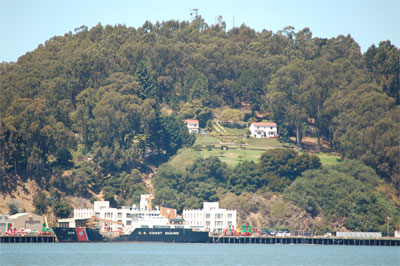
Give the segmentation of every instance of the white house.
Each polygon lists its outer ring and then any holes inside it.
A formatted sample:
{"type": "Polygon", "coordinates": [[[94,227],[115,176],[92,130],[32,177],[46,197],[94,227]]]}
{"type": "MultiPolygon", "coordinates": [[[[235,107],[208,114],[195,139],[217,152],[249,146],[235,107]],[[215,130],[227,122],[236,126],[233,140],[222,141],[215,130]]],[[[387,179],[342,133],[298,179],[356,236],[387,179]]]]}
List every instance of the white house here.
{"type": "Polygon", "coordinates": [[[251,134],[249,134],[253,137],[260,138],[276,138],[280,136],[277,133],[277,124],[272,122],[253,122],[250,126],[249,131],[250,129],[251,134]]]}
{"type": "Polygon", "coordinates": [[[207,230],[211,232],[215,232],[228,228],[236,228],[236,218],[237,214],[236,210],[232,210],[222,209],[219,208],[219,202],[203,202],[203,209],[183,210],[183,216],[186,225],[203,230],[207,230]]]}
{"type": "Polygon", "coordinates": [[[187,123],[187,127],[190,133],[193,133],[198,134],[200,132],[199,121],[194,119],[187,119],[188,120],[185,120],[186,125],[187,123]]]}

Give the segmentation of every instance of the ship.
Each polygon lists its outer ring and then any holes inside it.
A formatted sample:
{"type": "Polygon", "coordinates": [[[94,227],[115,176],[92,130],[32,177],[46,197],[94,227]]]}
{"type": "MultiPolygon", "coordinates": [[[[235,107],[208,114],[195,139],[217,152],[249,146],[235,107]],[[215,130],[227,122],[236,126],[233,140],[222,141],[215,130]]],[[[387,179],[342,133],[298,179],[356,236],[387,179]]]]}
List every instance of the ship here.
{"type": "Polygon", "coordinates": [[[209,232],[197,230],[185,224],[185,221],[176,217],[176,210],[172,208],[163,207],[153,209],[151,206],[152,195],[147,194],[142,196],[140,209],[135,206],[123,207],[120,209],[110,208],[108,202],[95,202],[94,209],[82,209],[74,210],[74,218],[61,219],[58,221],[59,226],[53,228],[59,242],[115,242],[126,241],[149,242],[191,243],[205,243],[209,241],[209,232]],[[114,218],[118,220],[109,219],[114,218]]]}
{"type": "Polygon", "coordinates": [[[147,242],[158,242],[181,243],[207,243],[209,239],[209,234],[205,231],[195,231],[191,228],[179,227],[153,227],[151,228],[135,228],[131,234],[127,235],[120,235],[114,238],[104,238],[104,241],[124,241],[147,242]]]}
{"type": "Polygon", "coordinates": [[[148,242],[158,242],[181,243],[207,243],[209,239],[209,233],[206,231],[195,231],[191,228],[178,225],[172,225],[168,226],[158,226],[146,227],[146,226],[134,228],[132,232],[128,234],[122,234],[106,232],[102,232],[97,228],[92,228],[88,226],[80,227],[54,227],[53,230],[55,233],[59,242],[120,242],[125,241],[148,242]]]}
{"type": "Polygon", "coordinates": [[[53,227],[53,230],[56,235],[58,241],[61,242],[103,242],[104,238],[102,234],[100,233],[98,229],[92,229],[88,227],[78,227],[74,228],[64,227],[53,227]]]}

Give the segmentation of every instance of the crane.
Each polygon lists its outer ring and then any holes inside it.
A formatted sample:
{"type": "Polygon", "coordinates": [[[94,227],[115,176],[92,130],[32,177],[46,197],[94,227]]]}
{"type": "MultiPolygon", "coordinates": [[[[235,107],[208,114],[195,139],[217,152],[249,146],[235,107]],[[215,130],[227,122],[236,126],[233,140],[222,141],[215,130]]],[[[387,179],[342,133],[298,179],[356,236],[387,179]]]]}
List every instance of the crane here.
{"type": "Polygon", "coordinates": [[[110,220],[105,219],[94,216],[92,216],[88,221],[86,224],[88,227],[93,229],[96,228],[97,225],[102,222],[102,223],[106,223],[122,225],[123,231],[125,228],[125,227],[124,223],[116,221],[110,220]]]}

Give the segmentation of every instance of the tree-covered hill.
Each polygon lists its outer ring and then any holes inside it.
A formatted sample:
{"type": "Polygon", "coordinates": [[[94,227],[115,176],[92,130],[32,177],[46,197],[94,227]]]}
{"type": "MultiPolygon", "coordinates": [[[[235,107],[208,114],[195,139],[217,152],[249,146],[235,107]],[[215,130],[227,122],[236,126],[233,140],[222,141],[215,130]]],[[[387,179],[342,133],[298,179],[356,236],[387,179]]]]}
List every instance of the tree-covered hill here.
{"type": "MultiPolygon", "coordinates": [[[[302,148],[302,137],[311,132],[319,139],[325,139],[343,158],[359,160],[374,169],[382,181],[400,191],[400,146],[399,142],[400,122],[400,74],[399,49],[388,41],[381,42],[378,47],[371,46],[363,55],[357,42],[349,35],[326,39],[314,37],[308,27],[298,31],[289,26],[277,32],[265,30],[258,32],[244,25],[228,31],[216,25],[208,25],[200,18],[190,23],[184,21],[148,22],[138,28],[122,26],[98,25],[90,29],[83,26],[61,36],[54,36],[34,50],[22,56],[14,63],[0,63],[0,169],[2,193],[13,193],[13,181],[17,175],[23,180],[34,179],[46,190],[56,189],[67,195],[75,195],[89,198],[102,192],[105,199],[118,200],[114,204],[128,203],[137,200],[138,195],[147,189],[142,179],[185,146],[191,146],[195,140],[194,135],[189,135],[183,122],[184,118],[198,118],[203,126],[213,118],[213,110],[224,105],[237,110],[246,107],[249,111],[244,120],[254,119],[256,111],[268,113],[278,125],[279,134],[283,140],[295,137],[298,148],[302,148]],[[172,112],[164,112],[162,107],[167,107],[172,112]]],[[[256,174],[253,181],[241,176],[244,170],[226,168],[221,175],[232,172],[231,176],[209,182],[205,176],[194,171],[198,167],[207,168],[210,163],[198,161],[188,173],[193,173],[176,182],[188,189],[196,183],[195,177],[208,186],[199,186],[189,205],[195,206],[200,200],[213,200],[219,186],[230,193],[254,193],[265,185],[273,191],[297,191],[286,187],[300,184],[294,177],[280,172],[256,174]]],[[[155,188],[168,197],[165,186],[155,183],[155,188]]],[[[250,163],[242,163],[241,167],[250,171],[256,167],[250,163]]],[[[322,170],[321,175],[329,175],[333,170],[322,170]]],[[[162,173],[174,172],[164,166],[162,173]]],[[[295,202],[296,197],[291,196],[287,198],[295,202]]]]}

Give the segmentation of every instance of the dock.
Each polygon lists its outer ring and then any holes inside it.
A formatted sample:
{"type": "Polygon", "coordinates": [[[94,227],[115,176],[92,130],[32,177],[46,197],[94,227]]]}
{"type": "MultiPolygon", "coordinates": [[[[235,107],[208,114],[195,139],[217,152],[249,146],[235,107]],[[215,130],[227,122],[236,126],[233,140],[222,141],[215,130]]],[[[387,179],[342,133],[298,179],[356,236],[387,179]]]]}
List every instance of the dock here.
{"type": "Polygon", "coordinates": [[[55,243],[56,241],[56,236],[54,235],[31,235],[33,236],[27,235],[21,236],[13,235],[7,236],[9,235],[4,235],[0,236],[0,243],[55,243]]]}
{"type": "Polygon", "coordinates": [[[299,236],[287,237],[265,236],[209,236],[209,243],[244,244],[297,244],[320,245],[343,245],[366,246],[400,246],[400,238],[356,238],[334,237],[309,237],[299,236]]]}

